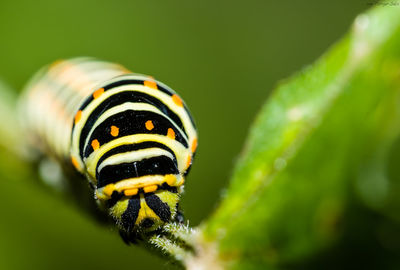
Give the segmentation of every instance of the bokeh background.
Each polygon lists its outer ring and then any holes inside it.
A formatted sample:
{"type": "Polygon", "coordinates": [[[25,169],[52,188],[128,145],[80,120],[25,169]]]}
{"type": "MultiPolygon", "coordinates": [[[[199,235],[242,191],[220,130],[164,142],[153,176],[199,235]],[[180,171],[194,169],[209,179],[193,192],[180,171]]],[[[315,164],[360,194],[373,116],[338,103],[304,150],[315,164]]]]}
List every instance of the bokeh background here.
{"type": "MultiPolygon", "coordinates": [[[[248,129],[256,114],[278,81],[312,62],[344,34],[357,14],[369,7],[367,0],[341,1],[300,0],[282,1],[251,0],[247,1],[93,1],[22,1],[0,0],[0,75],[15,91],[19,91],[31,76],[42,66],[57,59],[79,56],[92,56],[119,63],[136,72],[152,75],[179,92],[189,106],[197,123],[200,135],[199,148],[193,168],[188,178],[182,204],[185,214],[191,225],[199,225],[214,209],[228,181],[234,162],[242,147],[248,129]]],[[[134,246],[127,247],[119,237],[117,231],[97,224],[91,217],[79,209],[79,204],[72,204],[57,193],[38,184],[35,179],[21,179],[21,173],[10,175],[9,171],[22,169],[10,154],[2,153],[0,158],[1,204],[0,227],[0,269],[145,269],[176,268],[146,251],[134,246]]]]}

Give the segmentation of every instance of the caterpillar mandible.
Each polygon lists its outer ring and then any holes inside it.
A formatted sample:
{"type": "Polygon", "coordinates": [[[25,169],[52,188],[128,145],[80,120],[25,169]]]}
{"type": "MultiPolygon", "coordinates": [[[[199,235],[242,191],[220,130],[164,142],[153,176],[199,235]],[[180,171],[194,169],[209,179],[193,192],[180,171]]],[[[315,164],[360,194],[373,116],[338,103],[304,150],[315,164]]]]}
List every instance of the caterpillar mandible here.
{"type": "Polygon", "coordinates": [[[66,168],[71,168],[87,179],[97,203],[102,210],[113,218],[121,231],[127,233],[156,230],[177,216],[178,204],[186,176],[191,166],[198,142],[196,129],[193,119],[184,102],[171,88],[149,76],[133,73],[120,65],[90,58],[76,58],[68,60],[60,60],[44,68],[34,76],[24,91],[20,113],[23,125],[30,137],[31,144],[41,152],[51,156],[66,168]]]}

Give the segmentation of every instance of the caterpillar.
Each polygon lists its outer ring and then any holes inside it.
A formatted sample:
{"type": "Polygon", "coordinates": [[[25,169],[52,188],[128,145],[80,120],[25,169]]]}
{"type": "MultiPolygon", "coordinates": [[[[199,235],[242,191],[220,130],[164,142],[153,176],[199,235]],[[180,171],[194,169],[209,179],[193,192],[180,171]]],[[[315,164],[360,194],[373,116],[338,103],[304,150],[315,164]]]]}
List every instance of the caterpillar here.
{"type": "MultiPolygon", "coordinates": [[[[192,164],[198,142],[196,128],[192,117],[184,102],[171,88],[149,76],[133,73],[121,65],[90,58],[75,58],[67,60],[60,60],[45,67],[34,76],[25,88],[21,99],[20,110],[21,122],[29,137],[30,145],[45,155],[49,156],[66,168],[75,171],[87,180],[99,208],[114,220],[120,230],[126,233],[155,231],[178,216],[178,204],[185,180],[192,164]]],[[[75,178],[70,181],[81,181],[75,178]]]]}

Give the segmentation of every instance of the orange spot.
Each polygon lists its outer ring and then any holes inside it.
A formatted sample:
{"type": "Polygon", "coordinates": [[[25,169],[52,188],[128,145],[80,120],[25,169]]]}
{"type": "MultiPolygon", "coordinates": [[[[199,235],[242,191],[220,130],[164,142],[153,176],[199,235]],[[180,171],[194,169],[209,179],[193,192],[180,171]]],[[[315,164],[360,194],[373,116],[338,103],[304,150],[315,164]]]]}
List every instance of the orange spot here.
{"type": "Polygon", "coordinates": [[[168,128],[167,134],[167,138],[168,137],[172,139],[175,139],[175,133],[173,129],[172,128],[168,128]]]}
{"type": "Polygon", "coordinates": [[[137,188],[135,189],[128,189],[124,191],[124,195],[127,196],[133,196],[137,194],[138,193],[138,189],[137,188]]]}
{"type": "Polygon", "coordinates": [[[103,192],[106,196],[111,197],[112,194],[115,189],[115,188],[114,184],[108,184],[108,185],[104,187],[103,192]]]}
{"type": "Polygon", "coordinates": [[[77,124],[81,118],[82,116],[82,111],[80,110],[76,113],[75,118],[75,124],[77,124]]]}
{"type": "Polygon", "coordinates": [[[91,143],[91,145],[93,149],[93,150],[97,150],[100,146],[99,141],[96,139],[94,139],[91,143]]]}
{"type": "Polygon", "coordinates": [[[156,186],[158,185],[151,185],[143,188],[144,193],[147,193],[156,191],[158,187],[156,186]]]}
{"type": "Polygon", "coordinates": [[[149,121],[146,121],[145,125],[146,129],[150,131],[151,130],[155,127],[154,126],[151,120],[147,120],[149,121]]]}
{"type": "Polygon", "coordinates": [[[176,180],[177,180],[175,175],[171,174],[167,175],[165,177],[165,182],[170,186],[175,186],[176,182],[176,180]]]}
{"type": "Polygon", "coordinates": [[[155,81],[145,80],[144,82],[144,86],[146,86],[154,89],[158,89],[157,84],[155,81]]]}
{"type": "Polygon", "coordinates": [[[177,95],[175,94],[173,94],[172,97],[173,102],[180,107],[183,107],[183,102],[181,98],[177,95]]]}
{"type": "Polygon", "coordinates": [[[190,166],[192,162],[192,158],[191,155],[189,155],[187,161],[186,165],[186,169],[188,169],[190,166]]]}
{"type": "Polygon", "coordinates": [[[197,138],[195,138],[192,143],[191,150],[193,154],[196,150],[198,145],[198,141],[197,138]]]}
{"type": "Polygon", "coordinates": [[[101,88],[97,90],[93,93],[93,98],[96,99],[101,96],[104,92],[104,88],[101,88]]]}
{"type": "Polygon", "coordinates": [[[114,137],[117,137],[119,133],[119,128],[115,126],[111,126],[111,130],[110,134],[114,137]]]}
{"type": "Polygon", "coordinates": [[[71,157],[71,161],[74,167],[78,170],[79,170],[79,164],[76,158],[75,157],[71,157]]]}

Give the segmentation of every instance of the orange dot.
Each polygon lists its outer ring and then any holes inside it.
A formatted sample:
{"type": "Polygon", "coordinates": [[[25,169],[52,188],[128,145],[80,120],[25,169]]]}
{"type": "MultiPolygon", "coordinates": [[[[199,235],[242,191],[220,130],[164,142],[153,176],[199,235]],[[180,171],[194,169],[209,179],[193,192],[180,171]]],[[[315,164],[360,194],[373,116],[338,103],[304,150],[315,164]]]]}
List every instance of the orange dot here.
{"type": "Polygon", "coordinates": [[[104,92],[104,88],[101,88],[97,90],[93,93],[93,98],[95,99],[101,96],[104,92]]]}
{"type": "Polygon", "coordinates": [[[79,170],[79,164],[76,158],[75,157],[71,157],[71,161],[74,167],[78,170],[79,170]]]}
{"type": "Polygon", "coordinates": [[[145,125],[146,129],[150,131],[151,130],[155,127],[154,126],[151,120],[147,120],[149,121],[146,121],[145,125]]]}
{"type": "Polygon", "coordinates": [[[196,150],[198,145],[198,141],[197,138],[195,138],[192,143],[191,150],[193,154],[196,150]]]}
{"type": "Polygon", "coordinates": [[[175,133],[173,129],[172,128],[168,128],[167,134],[167,138],[168,137],[172,139],[175,139],[175,133]]]}
{"type": "Polygon", "coordinates": [[[132,189],[128,189],[124,191],[124,195],[127,196],[133,196],[137,194],[138,193],[138,189],[136,188],[132,189]]]}
{"type": "Polygon", "coordinates": [[[177,95],[175,94],[173,94],[172,97],[173,102],[180,107],[183,107],[183,102],[181,98],[177,95]]]}
{"type": "Polygon", "coordinates": [[[115,126],[111,126],[111,130],[110,134],[114,137],[117,137],[119,133],[119,128],[115,126]]]}
{"type": "Polygon", "coordinates": [[[75,118],[75,124],[77,124],[81,118],[82,116],[82,111],[80,110],[76,113],[75,118]]]}
{"type": "Polygon", "coordinates": [[[144,82],[144,86],[149,87],[154,89],[158,89],[157,84],[155,81],[145,80],[144,82]]]}
{"type": "Polygon", "coordinates": [[[91,145],[93,149],[93,150],[97,150],[100,146],[99,141],[96,139],[94,139],[91,143],[91,145]]]}
{"type": "Polygon", "coordinates": [[[144,193],[147,193],[156,191],[158,187],[157,185],[149,185],[151,186],[147,186],[143,188],[144,193]]]}
{"type": "Polygon", "coordinates": [[[186,165],[186,169],[188,169],[190,166],[192,162],[192,158],[191,155],[189,155],[187,161],[186,165]]]}

